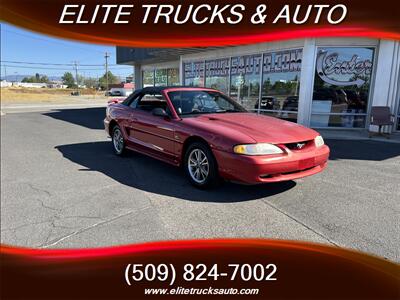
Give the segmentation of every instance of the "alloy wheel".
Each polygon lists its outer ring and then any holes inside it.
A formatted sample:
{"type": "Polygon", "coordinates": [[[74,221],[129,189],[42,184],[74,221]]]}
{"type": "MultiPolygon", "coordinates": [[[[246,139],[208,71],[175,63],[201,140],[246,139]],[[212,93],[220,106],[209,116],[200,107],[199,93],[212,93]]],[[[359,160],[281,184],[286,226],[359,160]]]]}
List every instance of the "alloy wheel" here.
{"type": "Polygon", "coordinates": [[[207,157],[205,153],[200,149],[196,148],[191,151],[188,158],[188,170],[191,177],[194,181],[200,184],[204,183],[206,181],[209,174],[209,162],[207,157]]]}
{"type": "Polygon", "coordinates": [[[113,144],[115,149],[117,153],[121,153],[123,150],[124,146],[124,142],[122,133],[120,129],[118,128],[117,127],[114,131],[113,136],[113,144]]]}

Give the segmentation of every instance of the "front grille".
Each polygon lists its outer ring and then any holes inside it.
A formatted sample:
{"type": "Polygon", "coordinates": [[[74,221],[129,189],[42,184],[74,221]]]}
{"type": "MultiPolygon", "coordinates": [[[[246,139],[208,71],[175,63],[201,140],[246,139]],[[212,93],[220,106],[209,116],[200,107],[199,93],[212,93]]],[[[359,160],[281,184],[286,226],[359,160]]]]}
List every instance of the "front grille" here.
{"type": "Polygon", "coordinates": [[[288,175],[298,173],[307,171],[312,169],[316,167],[317,166],[313,166],[305,169],[292,171],[290,172],[281,173],[281,175],[288,175]]]}
{"type": "Polygon", "coordinates": [[[309,141],[304,141],[293,143],[284,144],[286,145],[284,146],[293,151],[300,151],[305,149],[311,146],[313,141],[314,140],[307,140],[309,141]]]}
{"type": "Polygon", "coordinates": [[[289,175],[298,173],[305,172],[312,169],[316,168],[318,166],[313,166],[305,169],[297,170],[296,170],[288,172],[273,174],[264,174],[259,176],[260,178],[265,179],[271,178],[284,175],[289,175]]]}

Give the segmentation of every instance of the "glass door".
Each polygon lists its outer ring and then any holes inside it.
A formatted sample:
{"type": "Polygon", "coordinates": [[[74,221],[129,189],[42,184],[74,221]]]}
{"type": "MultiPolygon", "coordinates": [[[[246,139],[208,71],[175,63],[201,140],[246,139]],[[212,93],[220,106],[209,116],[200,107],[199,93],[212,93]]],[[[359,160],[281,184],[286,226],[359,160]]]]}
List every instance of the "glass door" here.
{"type": "Polygon", "coordinates": [[[372,73],[374,52],[374,48],[360,47],[319,47],[317,53],[313,95],[312,106],[311,127],[356,128],[366,128],[366,123],[372,73]]]}

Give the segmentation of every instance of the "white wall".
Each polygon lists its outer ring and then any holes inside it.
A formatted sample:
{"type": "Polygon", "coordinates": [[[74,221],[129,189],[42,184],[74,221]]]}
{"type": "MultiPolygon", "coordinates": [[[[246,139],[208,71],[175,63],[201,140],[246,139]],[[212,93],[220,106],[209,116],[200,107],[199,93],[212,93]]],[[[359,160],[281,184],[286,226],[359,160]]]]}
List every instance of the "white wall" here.
{"type": "Polygon", "coordinates": [[[12,83],[10,82],[8,82],[4,80],[3,79],[0,83],[0,87],[8,87],[12,86],[12,83]]]}
{"type": "Polygon", "coordinates": [[[42,88],[47,87],[47,84],[45,83],[35,83],[19,82],[13,82],[13,85],[16,86],[31,88],[42,88]]]}
{"type": "Polygon", "coordinates": [[[314,72],[315,68],[316,46],[316,42],[315,39],[306,39],[304,42],[303,52],[303,56],[301,69],[300,82],[299,98],[298,117],[298,123],[308,126],[310,123],[312,98],[313,96],[314,72]]]}
{"type": "Polygon", "coordinates": [[[139,64],[135,64],[134,67],[134,77],[135,89],[139,89],[143,87],[143,83],[142,72],[141,65],[139,64]]]}
{"type": "Polygon", "coordinates": [[[179,61],[173,61],[164,63],[139,66],[135,67],[135,80],[142,80],[141,73],[136,71],[151,70],[158,68],[180,68],[180,82],[183,84],[183,76],[182,63],[186,61],[214,59],[241,55],[245,55],[297,48],[303,48],[303,57],[300,81],[298,120],[299,123],[309,126],[310,122],[311,111],[317,47],[329,46],[360,47],[374,47],[376,50],[369,102],[369,112],[371,106],[382,105],[389,105],[394,115],[400,105],[400,42],[365,38],[311,38],[309,39],[302,39],[285,41],[262,43],[257,44],[222,48],[198,53],[194,53],[181,56],[179,61]]]}
{"type": "Polygon", "coordinates": [[[183,55],[182,58],[183,61],[187,61],[203,59],[209,59],[226,58],[232,56],[246,55],[255,54],[260,54],[264,52],[272,51],[277,50],[282,50],[294,48],[302,48],[304,45],[304,39],[297,40],[293,40],[277,42],[263,43],[242,46],[228,47],[209,51],[183,55]]]}
{"type": "Polygon", "coordinates": [[[149,70],[162,69],[175,68],[179,68],[180,63],[179,59],[178,61],[173,61],[160,63],[154,64],[145,64],[141,66],[141,70],[149,70]]]}
{"type": "MultiPolygon", "coordinates": [[[[392,114],[396,114],[399,103],[399,99],[400,95],[398,93],[400,82],[400,42],[389,40],[381,40],[378,47],[377,63],[376,68],[376,75],[372,96],[372,106],[390,106],[392,114]]],[[[376,131],[378,130],[377,126],[370,125],[370,131],[376,131]]],[[[387,132],[389,128],[385,128],[387,132]]]]}

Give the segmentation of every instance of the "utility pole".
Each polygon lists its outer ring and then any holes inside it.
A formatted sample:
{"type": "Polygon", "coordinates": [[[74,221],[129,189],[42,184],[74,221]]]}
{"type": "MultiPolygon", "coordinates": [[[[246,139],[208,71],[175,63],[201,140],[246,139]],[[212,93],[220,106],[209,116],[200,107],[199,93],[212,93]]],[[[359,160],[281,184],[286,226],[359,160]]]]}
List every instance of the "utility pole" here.
{"type": "Polygon", "coordinates": [[[75,77],[77,88],[76,92],[79,94],[79,88],[78,73],[78,62],[76,61],[73,62],[75,71],[75,77]]]}
{"type": "Polygon", "coordinates": [[[105,61],[106,77],[106,93],[108,97],[109,78],[108,77],[108,59],[110,56],[108,52],[105,52],[105,61]]]}

